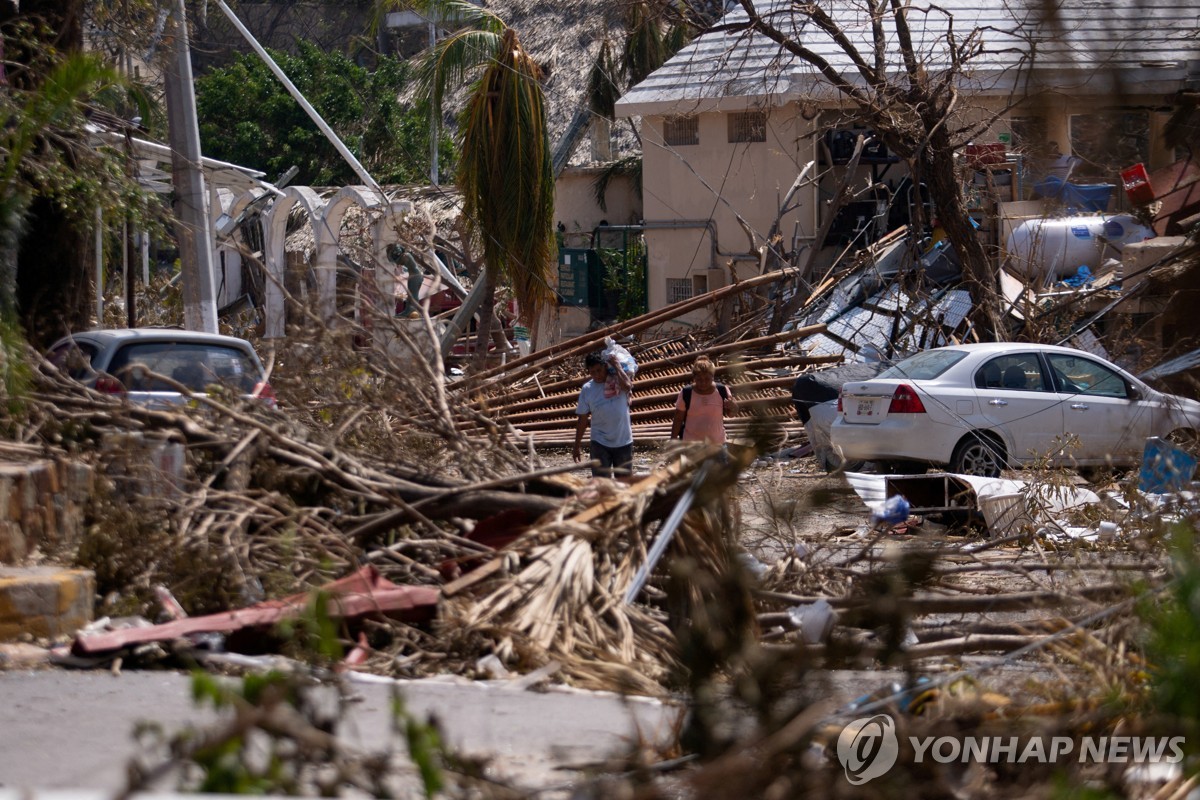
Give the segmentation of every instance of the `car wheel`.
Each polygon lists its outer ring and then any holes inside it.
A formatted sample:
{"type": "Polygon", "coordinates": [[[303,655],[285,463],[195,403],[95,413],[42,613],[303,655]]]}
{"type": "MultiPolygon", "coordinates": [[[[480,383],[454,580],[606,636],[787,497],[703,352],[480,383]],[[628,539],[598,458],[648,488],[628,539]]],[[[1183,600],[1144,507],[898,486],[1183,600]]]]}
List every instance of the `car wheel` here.
{"type": "Polygon", "coordinates": [[[1006,458],[1002,444],[989,436],[981,434],[970,434],[956,445],[949,467],[953,473],[986,477],[999,477],[1006,464],[1006,458]]]}

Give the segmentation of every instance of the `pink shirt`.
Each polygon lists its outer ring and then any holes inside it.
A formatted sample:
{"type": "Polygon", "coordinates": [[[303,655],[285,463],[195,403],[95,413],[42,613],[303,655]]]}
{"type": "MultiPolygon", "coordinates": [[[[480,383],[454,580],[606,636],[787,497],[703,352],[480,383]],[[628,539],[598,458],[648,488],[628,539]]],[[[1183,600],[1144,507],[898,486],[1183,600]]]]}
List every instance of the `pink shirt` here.
{"type": "MultiPolygon", "coordinates": [[[[726,440],[723,421],[724,413],[724,402],[719,391],[715,389],[709,394],[705,395],[692,390],[690,406],[687,410],[682,440],[687,441],[706,441],[716,444],[724,444],[726,440]]],[[[682,391],[677,395],[676,410],[682,410],[686,408],[682,391]]]]}

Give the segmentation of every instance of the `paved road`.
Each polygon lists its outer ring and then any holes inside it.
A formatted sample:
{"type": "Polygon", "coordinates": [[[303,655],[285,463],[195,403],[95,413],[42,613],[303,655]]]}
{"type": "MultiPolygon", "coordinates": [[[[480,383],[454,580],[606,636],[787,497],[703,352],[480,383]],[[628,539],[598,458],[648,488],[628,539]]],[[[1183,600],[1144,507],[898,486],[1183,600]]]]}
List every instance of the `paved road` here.
{"type": "MultiPolygon", "coordinates": [[[[123,788],[128,759],[144,751],[132,738],[138,721],[154,721],[173,731],[189,723],[200,725],[214,721],[213,711],[196,709],[191,702],[188,676],[170,672],[66,671],[54,670],[0,672],[0,788],[115,790],[123,788]]],[[[493,755],[496,773],[529,788],[559,785],[571,778],[557,766],[598,760],[621,752],[623,744],[636,738],[639,726],[645,738],[668,737],[675,710],[647,699],[627,702],[608,694],[554,691],[543,693],[502,688],[500,683],[452,683],[433,680],[400,683],[409,709],[417,715],[437,714],[451,745],[467,753],[493,755]]],[[[353,688],[360,697],[338,732],[352,746],[379,753],[390,741],[392,748],[404,753],[404,743],[389,736],[390,686],[356,683],[353,688]]]]}

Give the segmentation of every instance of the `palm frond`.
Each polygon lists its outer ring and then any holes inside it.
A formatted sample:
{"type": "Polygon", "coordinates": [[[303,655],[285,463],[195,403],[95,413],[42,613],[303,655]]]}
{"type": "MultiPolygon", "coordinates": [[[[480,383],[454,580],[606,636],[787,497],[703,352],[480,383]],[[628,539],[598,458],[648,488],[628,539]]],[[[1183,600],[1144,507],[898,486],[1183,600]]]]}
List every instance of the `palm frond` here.
{"type": "Polygon", "coordinates": [[[622,71],[626,77],[630,86],[641,82],[664,63],[666,59],[662,27],[645,2],[642,0],[629,4],[626,17],[627,36],[622,55],[622,71]]]}
{"type": "Polygon", "coordinates": [[[606,39],[602,44],[595,61],[589,74],[588,91],[589,108],[595,113],[609,119],[615,116],[615,104],[621,93],[615,79],[620,70],[614,59],[609,41],[606,39]]]}
{"type": "Polygon", "coordinates": [[[3,149],[6,155],[0,175],[0,186],[8,186],[17,174],[22,160],[49,128],[72,129],[83,125],[82,101],[87,97],[121,82],[121,77],[93,54],[72,54],[55,65],[37,89],[27,92],[23,100],[21,113],[16,115],[17,124],[9,129],[3,137],[3,149]]]}
{"type": "Polygon", "coordinates": [[[523,50],[514,30],[506,30],[495,62],[488,68],[459,119],[463,140],[458,176],[467,215],[480,227],[486,262],[508,280],[522,308],[533,314],[552,298],[550,271],[555,259],[553,229],[554,183],[539,66],[523,50]]]}
{"type": "Polygon", "coordinates": [[[601,210],[607,212],[606,203],[606,193],[609,186],[613,181],[621,177],[628,177],[633,181],[635,194],[640,196],[642,189],[642,169],[643,163],[640,155],[633,155],[618,160],[611,163],[600,172],[593,183],[594,196],[601,210]]]}
{"type": "Polygon", "coordinates": [[[434,19],[439,25],[450,29],[469,28],[499,34],[507,27],[503,20],[494,13],[467,0],[384,0],[398,8],[411,8],[434,19]]]}
{"type": "Polygon", "coordinates": [[[468,83],[473,74],[494,61],[501,46],[501,36],[495,32],[475,30],[463,30],[439,42],[422,56],[416,70],[417,100],[431,102],[436,111],[440,112],[445,94],[449,89],[468,83]]]}
{"type": "Polygon", "coordinates": [[[678,52],[689,43],[693,35],[693,30],[687,23],[682,22],[673,25],[669,28],[664,38],[664,50],[663,55],[664,63],[678,52]]]}

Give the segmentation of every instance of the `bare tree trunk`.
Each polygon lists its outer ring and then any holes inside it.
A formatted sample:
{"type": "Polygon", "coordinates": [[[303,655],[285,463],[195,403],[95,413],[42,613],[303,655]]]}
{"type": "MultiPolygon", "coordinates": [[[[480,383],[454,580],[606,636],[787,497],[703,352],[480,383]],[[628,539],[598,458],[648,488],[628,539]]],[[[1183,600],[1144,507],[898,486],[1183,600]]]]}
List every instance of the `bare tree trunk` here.
{"type": "Polygon", "coordinates": [[[946,135],[939,129],[932,134],[924,151],[926,158],[924,169],[914,173],[914,181],[918,176],[925,181],[936,208],[938,219],[959,258],[963,276],[963,285],[970,293],[974,303],[973,318],[989,339],[1001,342],[1007,338],[999,312],[999,279],[998,274],[975,230],[965,204],[955,163],[953,146],[946,135]]]}
{"type": "Polygon", "coordinates": [[[486,367],[488,350],[494,319],[494,309],[496,289],[494,276],[496,271],[488,268],[484,274],[485,285],[484,294],[478,315],[478,327],[476,332],[474,361],[476,368],[480,370],[486,367]]]}

